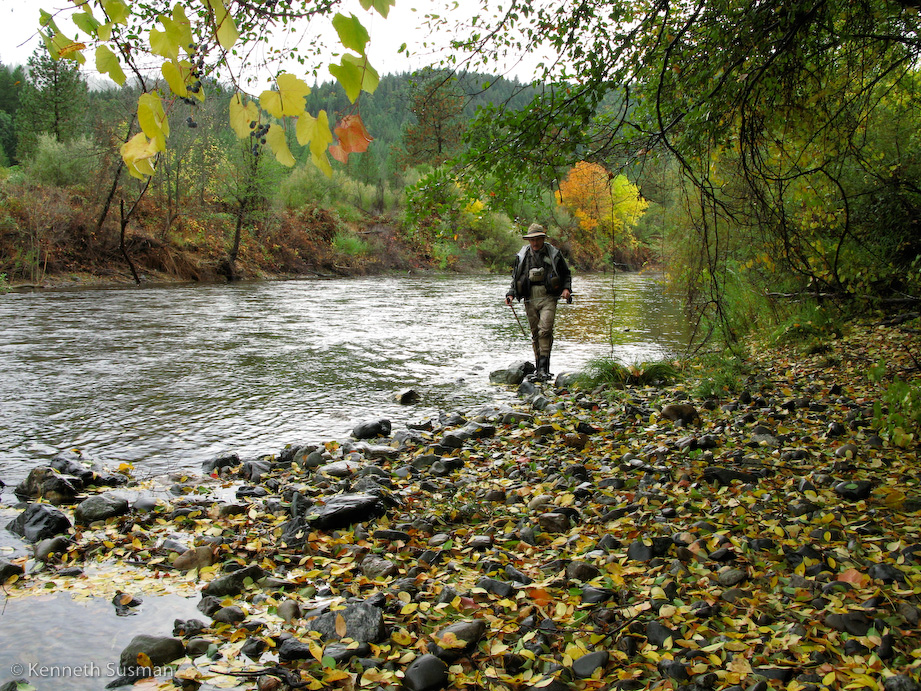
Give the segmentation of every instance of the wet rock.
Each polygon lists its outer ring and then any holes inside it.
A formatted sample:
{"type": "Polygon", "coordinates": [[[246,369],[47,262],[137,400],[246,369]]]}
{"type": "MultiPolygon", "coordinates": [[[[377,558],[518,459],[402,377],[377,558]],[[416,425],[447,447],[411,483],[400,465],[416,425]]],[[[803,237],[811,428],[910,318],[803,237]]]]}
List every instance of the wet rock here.
{"type": "Polygon", "coordinates": [[[367,643],[360,643],[357,645],[334,642],[326,646],[323,651],[323,657],[329,657],[338,664],[347,662],[353,658],[369,655],[372,651],[371,646],[367,643]]]}
{"type": "Polygon", "coordinates": [[[568,579],[586,582],[600,575],[601,571],[595,566],[586,562],[580,561],[572,561],[566,567],[566,576],[568,579]]]}
{"type": "Polygon", "coordinates": [[[325,613],[307,623],[306,627],[310,630],[319,632],[324,640],[337,640],[341,637],[336,629],[336,623],[339,616],[344,619],[346,627],[345,637],[361,642],[376,643],[386,638],[386,630],[382,610],[372,605],[364,603],[348,604],[345,609],[325,613]]]}
{"type": "Polygon", "coordinates": [[[921,683],[909,676],[904,674],[899,674],[886,678],[883,682],[884,691],[921,691],[921,683]]]}
{"type": "Polygon", "coordinates": [[[74,503],[82,487],[77,477],[63,475],[50,467],[38,467],[31,470],[26,478],[16,486],[14,492],[17,497],[23,500],[32,500],[41,499],[54,505],[69,504],[74,503]]]}
{"type": "Polygon", "coordinates": [[[390,420],[383,418],[363,421],[354,426],[351,435],[357,439],[370,439],[389,436],[391,432],[391,424],[390,420]]]}
{"type": "Polygon", "coordinates": [[[383,516],[387,510],[379,497],[368,494],[341,494],[326,498],[325,503],[313,507],[307,517],[309,522],[316,528],[327,530],[333,530],[348,527],[353,524],[365,522],[383,516]]]}
{"type": "Polygon", "coordinates": [[[510,598],[514,596],[515,592],[515,588],[511,584],[488,577],[481,577],[476,583],[476,587],[481,588],[487,592],[498,596],[502,598],[510,598]]]}
{"type": "Polygon", "coordinates": [[[837,631],[846,632],[855,636],[865,636],[869,630],[873,625],[873,620],[865,612],[858,610],[850,610],[843,613],[831,613],[826,615],[824,619],[826,624],[837,631]]]}
{"type": "Polygon", "coordinates": [[[278,653],[279,661],[284,662],[289,662],[299,660],[314,659],[310,644],[291,637],[284,640],[278,648],[278,653]]]}
{"type": "Polygon", "coordinates": [[[749,473],[728,468],[716,466],[709,466],[704,469],[703,475],[703,479],[708,482],[716,482],[722,485],[730,485],[734,482],[740,482],[746,484],[754,484],[759,482],[761,478],[759,476],[749,473]]]}
{"type": "Polygon", "coordinates": [[[362,573],[367,577],[373,580],[392,577],[398,573],[399,567],[397,563],[377,556],[372,554],[367,556],[361,563],[362,573]]]}
{"type": "Polygon", "coordinates": [[[241,471],[241,476],[246,480],[253,483],[259,483],[271,471],[272,465],[270,461],[266,460],[257,460],[253,461],[248,461],[244,462],[241,471]]]}
{"type": "Polygon", "coordinates": [[[266,576],[264,572],[257,564],[246,567],[218,577],[209,582],[202,590],[202,594],[216,597],[235,596],[243,592],[249,582],[257,582],[266,576]]]}
{"type": "Polygon", "coordinates": [[[486,621],[482,619],[474,619],[454,623],[432,634],[432,642],[428,647],[429,652],[450,663],[473,650],[486,633],[487,627],[486,621]],[[461,642],[467,644],[461,647],[461,642]]]}
{"type": "Polygon", "coordinates": [[[31,504],[11,522],[6,526],[9,531],[33,543],[68,532],[72,527],[70,522],[63,512],[56,508],[47,504],[31,504]]]}
{"type": "Polygon", "coordinates": [[[187,550],[177,556],[172,565],[177,569],[181,571],[188,571],[194,569],[201,569],[213,565],[217,559],[213,548],[206,546],[200,546],[195,548],[187,550]]]}
{"type": "Polygon", "coordinates": [[[664,676],[680,681],[687,681],[690,677],[687,665],[677,660],[673,660],[663,659],[658,664],[658,671],[664,676]]]}
{"type": "Polygon", "coordinates": [[[432,654],[425,654],[415,659],[404,672],[403,685],[409,691],[432,691],[446,687],[449,681],[448,666],[444,661],[432,654]]]}
{"type": "Polygon", "coordinates": [[[240,652],[255,662],[259,660],[267,647],[266,641],[260,638],[248,638],[242,647],[240,652]]]}
{"type": "Polygon", "coordinates": [[[52,459],[50,465],[54,469],[66,476],[70,476],[78,478],[82,487],[99,486],[105,486],[112,487],[126,484],[128,480],[126,476],[119,473],[108,473],[101,470],[95,463],[89,462],[77,453],[70,451],[66,451],[59,454],[52,459]]]}
{"type": "Polygon", "coordinates": [[[581,595],[582,602],[586,604],[595,604],[611,600],[617,596],[617,592],[613,590],[599,588],[592,586],[586,586],[582,588],[581,595]]]}
{"type": "Polygon", "coordinates": [[[737,569],[731,568],[720,571],[718,575],[718,583],[722,586],[728,588],[737,585],[747,579],[748,575],[746,571],[742,569],[737,569]]]}
{"type": "Polygon", "coordinates": [[[5,559],[0,559],[0,585],[1,585],[14,576],[19,576],[24,573],[24,569],[21,565],[13,563],[5,559]]]}
{"type": "Polygon", "coordinates": [[[695,407],[689,404],[676,403],[667,405],[662,408],[661,415],[665,419],[687,425],[700,422],[699,414],[695,407]]]}
{"type": "Polygon", "coordinates": [[[558,533],[567,532],[570,527],[569,517],[562,513],[552,512],[542,514],[538,518],[538,522],[541,528],[546,531],[552,533],[558,533]]]}
{"type": "Polygon", "coordinates": [[[588,678],[592,676],[596,670],[603,670],[607,664],[610,656],[608,652],[603,650],[586,654],[573,662],[572,668],[573,672],[577,677],[584,678],[588,678]]]}
{"type": "Polygon", "coordinates": [[[511,386],[518,386],[524,381],[525,377],[535,371],[535,366],[532,362],[526,361],[520,361],[511,365],[505,369],[495,370],[489,373],[489,383],[511,386]]]}
{"type": "Polygon", "coordinates": [[[75,521],[80,524],[88,525],[96,521],[101,521],[126,514],[130,505],[126,499],[106,493],[91,496],[78,504],[74,511],[75,521]]]}
{"type": "Polygon", "coordinates": [[[418,392],[411,388],[405,388],[396,393],[394,397],[396,402],[402,405],[411,405],[417,403],[421,398],[418,392]]]}
{"type": "Polygon", "coordinates": [[[138,655],[143,653],[147,656],[154,667],[162,667],[186,654],[181,640],[170,637],[143,635],[138,635],[133,638],[127,647],[122,650],[119,660],[119,667],[123,670],[135,670],[139,672],[134,676],[152,676],[152,671],[145,673],[138,663],[138,655]]]}
{"type": "Polygon", "coordinates": [[[646,626],[645,633],[650,644],[656,647],[662,647],[670,637],[674,642],[674,632],[659,622],[657,621],[651,621],[646,626]]]}
{"type": "Polygon", "coordinates": [[[277,614],[281,619],[287,623],[293,622],[301,617],[301,609],[299,603],[295,600],[288,599],[280,603],[277,608],[277,614]]]}
{"type": "Polygon", "coordinates": [[[842,481],[834,486],[834,492],[844,499],[855,501],[859,501],[868,499],[872,492],[874,486],[872,482],[865,480],[842,481]]]}
{"type": "Polygon", "coordinates": [[[229,453],[216,456],[203,462],[202,465],[202,471],[207,474],[215,473],[225,468],[235,467],[241,464],[241,458],[235,453],[229,453]]]}
{"type": "Polygon", "coordinates": [[[627,550],[627,555],[629,559],[641,562],[649,562],[654,556],[653,550],[651,545],[645,543],[644,541],[639,540],[632,543],[627,550]]]}
{"type": "Polygon", "coordinates": [[[34,556],[39,561],[45,562],[51,560],[55,555],[64,554],[74,542],[68,537],[60,535],[55,537],[44,539],[37,543],[34,549],[34,556]]]}
{"type": "Polygon", "coordinates": [[[215,622],[235,625],[245,620],[246,614],[240,606],[230,605],[217,610],[212,616],[212,618],[215,622]]]}
{"type": "Polygon", "coordinates": [[[322,475],[338,478],[349,478],[361,469],[361,464],[351,460],[343,460],[320,466],[316,471],[322,475]]]}

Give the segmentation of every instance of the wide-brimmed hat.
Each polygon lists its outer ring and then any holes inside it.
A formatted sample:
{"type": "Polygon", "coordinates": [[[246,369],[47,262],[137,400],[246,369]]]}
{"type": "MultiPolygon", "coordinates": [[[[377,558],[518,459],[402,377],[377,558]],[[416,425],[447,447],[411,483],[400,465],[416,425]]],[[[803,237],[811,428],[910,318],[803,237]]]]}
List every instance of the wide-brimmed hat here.
{"type": "Polygon", "coordinates": [[[542,237],[546,237],[547,234],[545,228],[539,224],[533,223],[527,228],[527,233],[522,236],[526,239],[542,237]]]}

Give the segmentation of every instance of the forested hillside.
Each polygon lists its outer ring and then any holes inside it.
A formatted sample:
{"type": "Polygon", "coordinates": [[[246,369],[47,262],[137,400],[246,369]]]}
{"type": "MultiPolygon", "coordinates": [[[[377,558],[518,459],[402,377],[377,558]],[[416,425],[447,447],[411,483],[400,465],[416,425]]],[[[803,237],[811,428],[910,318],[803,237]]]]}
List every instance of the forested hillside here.
{"type": "MultiPolygon", "coordinates": [[[[384,76],[374,94],[362,94],[360,114],[373,139],[366,152],[334,165],[332,178],[325,177],[310,164],[311,151],[297,148],[292,130],[287,133],[298,159],[292,167],[282,166],[268,153],[264,133],[240,141],[224,126],[233,90],[205,80],[206,102],[176,100],[168,114],[170,146],[158,156],[155,175],[142,182],[128,176],[117,150],[137,128],[132,109],[140,93],[137,87],[90,88],[75,67],[38,53],[24,66],[0,66],[0,139],[3,145],[0,270],[9,282],[39,283],[71,274],[91,274],[106,280],[165,278],[211,280],[220,277],[350,273],[396,269],[503,269],[519,245],[518,231],[536,219],[550,225],[568,214],[547,189],[542,199],[504,194],[467,189],[450,162],[465,151],[464,132],[484,106],[523,107],[536,92],[535,87],[483,74],[454,74],[440,69],[384,76]]],[[[337,82],[315,84],[304,101],[311,112],[325,111],[332,122],[356,110],[337,82]]],[[[571,248],[583,266],[602,266],[593,249],[605,241],[600,238],[571,248]]]]}

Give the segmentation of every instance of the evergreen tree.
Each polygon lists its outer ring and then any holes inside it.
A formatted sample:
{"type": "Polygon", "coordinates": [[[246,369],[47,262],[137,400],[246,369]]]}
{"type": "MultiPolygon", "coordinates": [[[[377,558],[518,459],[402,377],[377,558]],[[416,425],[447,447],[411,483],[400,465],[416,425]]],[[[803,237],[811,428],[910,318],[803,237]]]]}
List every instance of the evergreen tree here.
{"type": "Polygon", "coordinates": [[[455,78],[447,73],[426,71],[412,87],[410,99],[410,108],[416,119],[416,123],[408,125],[404,138],[407,165],[425,164],[438,166],[460,153],[464,129],[462,117],[464,102],[464,97],[455,78]]]}
{"type": "Polygon", "coordinates": [[[83,133],[87,122],[88,87],[77,66],[66,60],[55,60],[41,47],[27,61],[27,79],[20,96],[20,103],[15,118],[17,138],[17,157],[21,161],[33,154],[40,134],[47,133],[59,142],[66,143],[83,133]]]}
{"type": "Polygon", "coordinates": [[[14,123],[16,114],[19,108],[21,91],[25,83],[25,75],[22,66],[12,67],[0,64],[0,164],[9,165],[16,161],[16,135],[14,123]]]}

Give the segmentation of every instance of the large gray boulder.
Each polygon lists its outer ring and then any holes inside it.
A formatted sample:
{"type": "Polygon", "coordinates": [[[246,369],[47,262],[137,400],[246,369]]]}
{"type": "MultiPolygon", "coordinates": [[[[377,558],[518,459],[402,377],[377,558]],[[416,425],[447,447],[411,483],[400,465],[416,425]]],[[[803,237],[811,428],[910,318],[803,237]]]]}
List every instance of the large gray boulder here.
{"type": "Polygon", "coordinates": [[[70,522],[63,512],[56,508],[47,504],[32,504],[7,525],[8,530],[30,542],[36,542],[68,532],[72,527],[70,522]]]}
{"type": "Polygon", "coordinates": [[[96,521],[101,521],[126,514],[130,508],[126,499],[109,494],[101,494],[89,497],[76,506],[74,513],[75,521],[80,524],[88,525],[96,521]]]}

